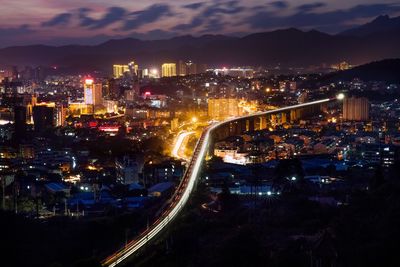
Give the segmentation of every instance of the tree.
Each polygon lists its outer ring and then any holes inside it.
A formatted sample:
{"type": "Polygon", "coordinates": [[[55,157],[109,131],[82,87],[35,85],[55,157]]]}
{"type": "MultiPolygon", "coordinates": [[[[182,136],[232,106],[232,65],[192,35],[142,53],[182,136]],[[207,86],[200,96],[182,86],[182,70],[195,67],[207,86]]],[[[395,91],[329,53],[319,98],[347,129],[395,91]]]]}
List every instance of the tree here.
{"type": "Polygon", "coordinates": [[[238,200],[236,196],[231,194],[230,189],[229,191],[229,186],[228,182],[225,181],[224,185],[223,185],[221,193],[218,194],[218,199],[220,202],[223,210],[229,210],[233,208],[238,204],[238,200]]]}
{"type": "Polygon", "coordinates": [[[370,183],[370,188],[371,190],[375,190],[385,183],[385,180],[382,167],[383,166],[380,165],[376,166],[374,175],[371,180],[370,183]]]}
{"type": "Polygon", "coordinates": [[[296,158],[297,159],[290,159],[280,160],[275,170],[275,182],[279,183],[283,183],[288,180],[291,180],[293,176],[294,177],[296,181],[301,180],[304,178],[304,173],[301,161],[300,160],[296,158]]]}

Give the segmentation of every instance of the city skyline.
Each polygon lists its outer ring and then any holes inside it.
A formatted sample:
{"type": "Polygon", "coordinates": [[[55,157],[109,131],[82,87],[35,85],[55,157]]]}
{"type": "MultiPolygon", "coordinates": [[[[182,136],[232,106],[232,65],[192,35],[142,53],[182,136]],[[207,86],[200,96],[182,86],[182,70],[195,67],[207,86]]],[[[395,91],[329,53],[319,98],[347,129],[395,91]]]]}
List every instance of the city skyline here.
{"type": "Polygon", "coordinates": [[[2,0],[0,22],[0,223],[2,230],[2,261],[9,267],[32,267],[207,266],[255,267],[260,266],[336,267],[349,266],[400,266],[399,251],[400,191],[400,0],[205,0],[135,1],[121,0],[52,1],[44,0],[12,1],[2,0]]]}
{"type": "Polygon", "coordinates": [[[0,33],[3,37],[0,43],[0,47],[33,44],[63,45],[72,44],[96,44],[114,38],[164,39],[187,34],[199,35],[208,34],[221,34],[233,36],[243,36],[250,33],[294,27],[305,30],[315,29],[329,33],[337,33],[372,20],[379,15],[386,14],[390,16],[396,16],[400,14],[400,1],[361,1],[357,0],[347,1],[291,1],[241,1],[237,0],[229,1],[207,1],[203,2],[171,1],[165,3],[157,1],[148,1],[144,3],[129,3],[125,1],[88,1],[84,4],[76,1],[71,1],[60,3],[50,3],[41,0],[37,0],[21,3],[6,0],[2,5],[2,17],[0,21],[0,33]]]}

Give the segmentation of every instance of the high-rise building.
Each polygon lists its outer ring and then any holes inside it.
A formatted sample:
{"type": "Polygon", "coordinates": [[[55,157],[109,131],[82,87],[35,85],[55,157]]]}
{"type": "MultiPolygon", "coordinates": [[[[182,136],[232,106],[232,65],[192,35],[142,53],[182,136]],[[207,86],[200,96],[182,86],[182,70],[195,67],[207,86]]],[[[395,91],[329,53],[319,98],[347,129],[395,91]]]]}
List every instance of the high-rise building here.
{"type": "Polygon", "coordinates": [[[140,95],[140,85],[138,80],[136,80],[134,84],[132,85],[132,89],[135,93],[137,97],[138,96],[140,95]]]}
{"type": "Polygon", "coordinates": [[[102,84],[100,83],[96,84],[94,86],[93,103],[95,107],[101,105],[102,105],[102,84]]]}
{"type": "Polygon", "coordinates": [[[25,144],[20,144],[19,147],[19,152],[20,156],[24,159],[33,159],[35,156],[34,148],[33,145],[25,144]]]}
{"type": "Polygon", "coordinates": [[[171,121],[170,127],[171,125],[171,130],[174,131],[178,129],[179,127],[179,119],[177,118],[173,118],[171,121]]]}
{"type": "Polygon", "coordinates": [[[23,106],[16,106],[14,109],[14,125],[15,129],[14,136],[17,140],[19,140],[25,137],[27,128],[27,108],[23,106]]]}
{"type": "Polygon", "coordinates": [[[137,64],[136,65],[134,61],[130,61],[132,62],[128,63],[129,71],[130,75],[134,76],[138,76],[138,70],[139,68],[137,64]]]}
{"type": "Polygon", "coordinates": [[[116,64],[114,65],[113,66],[113,77],[117,79],[123,77],[123,76],[126,72],[130,72],[130,66],[128,65],[124,65],[116,64]]]}
{"type": "Polygon", "coordinates": [[[10,80],[15,80],[19,78],[19,75],[17,66],[10,66],[8,69],[8,77],[12,79],[10,80]]]}
{"type": "Polygon", "coordinates": [[[146,68],[142,70],[141,78],[149,77],[149,69],[146,68]]]}
{"type": "Polygon", "coordinates": [[[205,73],[207,70],[207,65],[205,64],[197,64],[197,73],[205,73]]]}
{"type": "Polygon", "coordinates": [[[95,84],[93,79],[89,78],[86,78],[84,84],[84,103],[89,105],[93,105],[94,107],[98,106],[102,104],[102,84],[100,83],[95,84]]]}
{"type": "Polygon", "coordinates": [[[210,98],[208,101],[208,116],[213,119],[223,119],[229,117],[237,116],[241,116],[243,114],[243,110],[244,109],[239,106],[240,99],[230,98],[210,98]]]}
{"type": "Polygon", "coordinates": [[[307,102],[308,98],[308,93],[306,92],[302,92],[298,97],[298,102],[299,104],[303,104],[303,103],[307,102]]]}
{"type": "Polygon", "coordinates": [[[157,78],[161,77],[159,75],[159,70],[156,68],[151,69],[148,73],[148,77],[151,78],[157,78]]]}
{"type": "Polygon", "coordinates": [[[94,110],[92,105],[88,105],[82,102],[70,102],[68,105],[68,115],[77,116],[79,116],[83,114],[93,114],[94,110]]]}
{"type": "Polygon", "coordinates": [[[117,81],[117,80],[112,78],[107,81],[106,91],[105,96],[108,97],[115,98],[119,98],[120,94],[121,94],[120,89],[120,87],[117,81]]]}
{"type": "MultiPolygon", "coordinates": [[[[209,93],[209,97],[216,98],[233,98],[235,97],[237,92],[235,87],[234,84],[230,83],[220,83],[220,84],[213,86],[210,87],[209,93]]],[[[195,98],[195,95],[193,95],[193,98],[195,98]]]]}
{"type": "Polygon", "coordinates": [[[141,174],[143,170],[144,165],[144,161],[142,156],[140,155],[136,155],[132,156],[125,156],[122,158],[117,158],[115,162],[116,174],[117,182],[123,184],[129,184],[134,183],[139,181],[139,174],[141,174]]]}
{"type": "Polygon", "coordinates": [[[130,90],[125,90],[124,93],[124,97],[126,101],[131,102],[135,100],[136,94],[134,90],[132,89],[128,89],[130,90]]]}
{"type": "Polygon", "coordinates": [[[33,107],[33,114],[34,130],[37,132],[42,132],[49,128],[53,127],[55,126],[54,107],[47,105],[37,105],[33,107]]]}
{"type": "Polygon", "coordinates": [[[286,81],[280,81],[279,84],[279,88],[281,92],[287,91],[288,89],[288,85],[286,81]]]}
{"type": "Polygon", "coordinates": [[[349,97],[351,98],[344,98],[343,103],[343,120],[348,121],[367,121],[369,118],[369,109],[370,105],[368,99],[364,97],[359,98],[353,97],[349,97]]]}
{"type": "Polygon", "coordinates": [[[191,61],[188,61],[185,63],[186,67],[186,74],[188,75],[192,75],[197,74],[197,64],[196,64],[191,61]]]}
{"type": "Polygon", "coordinates": [[[169,77],[176,76],[176,64],[174,63],[165,63],[163,64],[162,65],[162,77],[169,77]]]}
{"type": "Polygon", "coordinates": [[[58,105],[56,108],[56,125],[57,127],[61,127],[66,126],[66,118],[67,108],[62,105],[58,105]]]}
{"type": "Polygon", "coordinates": [[[297,82],[293,81],[289,82],[289,87],[291,92],[295,92],[297,89],[297,82]]]}
{"type": "Polygon", "coordinates": [[[183,76],[197,74],[197,64],[196,64],[191,61],[183,62],[185,61],[180,60],[179,62],[178,60],[178,64],[177,75],[179,76],[183,76]]]}
{"type": "Polygon", "coordinates": [[[293,81],[280,81],[279,84],[279,88],[281,92],[288,91],[295,92],[297,88],[297,83],[293,81]]]}
{"type": "Polygon", "coordinates": [[[179,76],[183,76],[187,75],[186,69],[186,65],[184,61],[180,60],[178,62],[177,71],[177,75],[179,76]]]}
{"type": "Polygon", "coordinates": [[[107,112],[110,113],[118,113],[118,101],[114,100],[103,100],[103,104],[106,109],[107,112]]]}

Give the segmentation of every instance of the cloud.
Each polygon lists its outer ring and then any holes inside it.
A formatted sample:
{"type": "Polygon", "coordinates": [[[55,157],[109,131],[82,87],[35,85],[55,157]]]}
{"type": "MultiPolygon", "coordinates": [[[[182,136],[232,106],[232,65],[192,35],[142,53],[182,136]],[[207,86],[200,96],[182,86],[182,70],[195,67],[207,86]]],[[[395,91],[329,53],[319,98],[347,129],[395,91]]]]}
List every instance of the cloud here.
{"type": "Polygon", "coordinates": [[[124,16],[127,12],[124,8],[118,7],[111,7],[107,10],[109,11],[100,19],[95,21],[95,22],[91,27],[92,29],[96,29],[108,26],[109,25],[115,23],[113,22],[121,21],[124,17],[124,16]]]}
{"type": "Polygon", "coordinates": [[[321,2],[316,2],[314,3],[304,4],[297,7],[297,11],[298,10],[302,12],[309,12],[314,10],[318,8],[326,6],[326,4],[321,2]]]}
{"type": "Polygon", "coordinates": [[[62,13],[57,15],[51,19],[42,23],[41,25],[45,27],[49,27],[61,25],[66,25],[70,22],[72,15],[71,13],[62,13]]]}
{"type": "Polygon", "coordinates": [[[231,1],[225,2],[218,2],[206,8],[202,14],[201,15],[206,17],[221,14],[235,14],[240,12],[244,10],[245,9],[244,7],[239,5],[239,1],[235,0],[231,1]]]}
{"type": "Polygon", "coordinates": [[[126,6],[112,6],[113,1],[100,0],[98,5],[92,6],[84,6],[87,1],[81,1],[82,8],[73,7],[69,4],[63,5],[63,11],[45,21],[40,21],[30,25],[20,25],[16,21],[14,26],[0,27],[1,45],[7,45],[39,43],[55,43],[59,44],[72,42],[77,43],[90,43],[90,37],[94,40],[104,40],[115,37],[132,36],[142,39],[153,39],[168,38],[180,34],[197,34],[238,32],[239,36],[250,32],[292,27],[307,29],[312,28],[333,33],[348,28],[356,22],[363,22],[382,14],[396,15],[400,13],[400,3],[394,4],[381,3],[375,4],[363,4],[344,9],[334,9],[340,5],[324,0],[311,0],[303,1],[299,4],[293,0],[250,1],[246,0],[214,0],[202,1],[198,0],[176,1],[169,2],[152,0],[149,5],[143,2],[144,8],[136,11],[130,9],[126,6]],[[174,16],[175,12],[179,12],[179,16],[174,16]],[[84,35],[86,39],[79,37],[84,35]]]}
{"type": "Polygon", "coordinates": [[[285,16],[279,16],[274,12],[266,10],[260,11],[246,18],[241,22],[248,24],[251,28],[258,29],[270,29],[290,27],[308,28],[323,29],[331,31],[342,29],[342,27],[347,22],[359,18],[369,18],[388,13],[400,12],[400,5],[390,4],[373,4],[369,5],[358,5],[348,9],[316,13],[311,10],[318,5],[308,6],[304,7],[304,5],[297,8],[297,12],[291,15],[285,16]]]}
{"type": "Polygon", "coordinates": [[[35,30],[31,29],[31,26],[27,24],[23,24],[18,27],[8,28],[0,28],[0,34],[1,36],[14,35],[14,36],[21,35],[29,34],[35,32],[35,30]]]}
{"type": "Polygon", "coordinates": [[[196,10],[203,6],[204,6],[204,2],[198,2],[196,3],[188,4],[181,7],[189,9],[196,10]]]}
{"type": "Polygon", "coordinates": [[[274,7],[279,9],[283,9],[288,7],[288,3],[285,1],[273,1],[275,2],[271,2],[270,5],[274,7]]]}
{"type": "Polygon", "coordinates": [[[95,20],[91,18],[88,16],[87,15],[91,10],[91,9],[83,7],[78,10],[78,16],[80,20],[80,26],[86,27],[84,26],[89,26],[95,23],[95,20]]]}
{"type": "Polygon", "coordinates": [[[88,27],[92,29],[98,29],[109,26],[110,25],[116,22],[120,21],[124,19],[124,16],[129,12],[125,9],[120,7],[111,7],[107,9],[107,11],[103,16],[103,17],[99,19],[95,19],[91,18],[87,15],[89,11],[92,11],[90,9],[86,8],[81,8],[78,15],[81,21],[80,24],[82,26],[88,27]]]}
{"type": "Polygon", "coordinates": [[[25,44],[27,36],[29,36],[34,33],[36,33],[36,31],[32,29],[30,25],[24,24],[17,27],[1,28],[0,29],[0,34],[1,38],[0,47],[4,47],[14,45],[20,45],[25,44]]]}
{"type": "Polygon", "coordinates": [[[225,28],[227,24],[222,20],[218,18],[215,18],[208,21],[205,27],[202,31],[202,33],[218,32],[222,32],[225,28]]]}
{"type": "Polygon", "coordinates": [[[165,4],[154,4],[147,8],[147,9],[140,11],[133,12],[130,14],[132,18],[125,21],[122,30],[129,30],[136,29],[143,25],[157,21],[157,20],[166,15],[171,14],[171,10],[169,5],[165,4]]]}
{"type": "Polygon", "coordinates": [[[245,10],[245,7],[241,6],[237,0],[232,0],[234,1],[217,2],[207,5],[205,9],[197,13],[192,20],[188,23],[179,24],[172,28],[172,30],[177,31],[183,32],[192,31],[203,26],[204,28],[200,30],[201,33],[205,33],[222,31],[226,26],[227,24],[224,20],[223,15],[230,15],[237,14],[245,10]]]}
{"type": "Polygon", "coordinates": [[[194,17],[191,22],[187,24],[179,24],[172,28],[172,30],[182,31],[186,31],[194,29],[202,25],[204,21],[205,20],[201,17],[194,17]]]}
{"type": "Polygon", "coordinates": [[[128,31],[136,29],[143,25],[154,22],[166,15],[172,14],[170,6],[166,4],[154,4],[143,10],[131,12],[124,8],[116,6],[108,8],[101,18],[96,19],[89,15],[93,10],[87,7],[83,7],[76,10],[72,14],[66,13],[61,14],[42,24],[44,26],[52,26],[66,24],[73,17],[77,17],[79,20],[79,26],[91,29],[101,29],[106,27],[115,23],[121,23],[121,26],[117,30],[128,31]]]}

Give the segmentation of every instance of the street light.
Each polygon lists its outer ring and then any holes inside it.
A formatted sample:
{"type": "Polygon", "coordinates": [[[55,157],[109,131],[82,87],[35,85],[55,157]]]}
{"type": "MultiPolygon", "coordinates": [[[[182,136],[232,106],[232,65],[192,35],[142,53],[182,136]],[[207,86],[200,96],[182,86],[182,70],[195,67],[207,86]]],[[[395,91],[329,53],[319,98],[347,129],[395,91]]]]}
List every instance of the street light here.
{"type": "Polygon", "coordinates": [[[343,100],[345,97],[346,96],[342,93],[340,93],[336,96],[337,100],[343,100]]]}
{"type": "MultiPolygon", "coordinates": [[[[336,96],[337,100],[341,101],[344,100],[345,96],[345,95],[344,93],[340,93],[336,96]]],[[[339,126],[341,130],[342,128],[342,120],[343,116],[344,115],[340,116],[340,124],[339,126]]]]}

